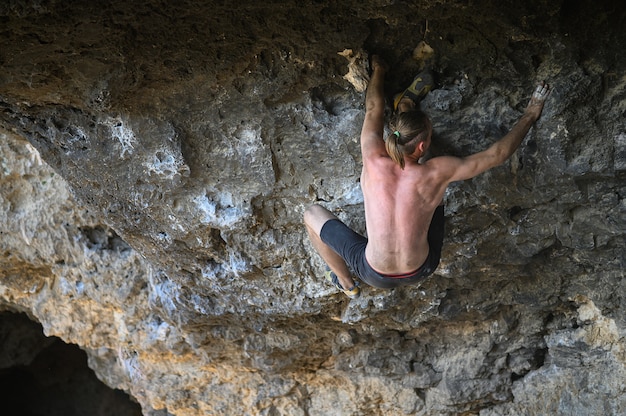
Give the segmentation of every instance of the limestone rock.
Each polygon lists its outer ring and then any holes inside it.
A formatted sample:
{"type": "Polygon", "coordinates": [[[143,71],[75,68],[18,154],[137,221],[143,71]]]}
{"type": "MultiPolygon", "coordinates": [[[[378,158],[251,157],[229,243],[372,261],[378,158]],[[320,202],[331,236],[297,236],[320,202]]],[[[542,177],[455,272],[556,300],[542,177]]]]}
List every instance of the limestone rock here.
{"type": "Polygon", "coordinates": [[[26,1],[1,4],[0,97],[0,309],[25,312],[43,325],[45,332],[81,346],[101,380],[134,396],[146,415],[256,414],[261,415],[520,414],[623,413],[624,259],[625,202],[624,147],[626,100],[624,6],[608,0],[540,3],[427,1],[413,4],[386,1],[348,2],[135,2],[99,1],[74,3],[26,1]],[[385,87],[389,96],[405,87],[421,64],[412,57],[426,22],[437,86],[421,104],[434,121],[434,152],[463,156],[483,149],[505,134],[522,112],[536,81],[547,80],[553,89],[543,115],[510,161],[470,181],[452,184],[446,196],[446,237],[441,268],[420,286],[386,291],[366,287],[361,298],[350,303],[321,280],[323,265],[308,242],[301,218],[306,205],[321,202],[358,231],[365,231],[359,179],[361,163],[358,138],[363,117],[365,53],[379,53],[390,65],[385,87]]]}

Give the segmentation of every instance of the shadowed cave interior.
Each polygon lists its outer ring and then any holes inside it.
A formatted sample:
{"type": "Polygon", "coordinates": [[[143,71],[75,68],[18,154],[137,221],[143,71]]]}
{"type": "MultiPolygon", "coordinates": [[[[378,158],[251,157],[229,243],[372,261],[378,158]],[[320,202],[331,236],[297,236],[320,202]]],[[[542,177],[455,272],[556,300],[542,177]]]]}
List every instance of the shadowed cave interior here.
{"type": "Polygon", "coordinates": [[[86,353],[76,345],[68,344],[56,337],[46,337],[40,324],[32,321],[24,314],[1,312],[0,318],[0,409],[2,414],[8,416],[137,416],[141,415],[141,407],[125,393],[119,390],[112,389],[100,381],[88,366],[86,353]]]}

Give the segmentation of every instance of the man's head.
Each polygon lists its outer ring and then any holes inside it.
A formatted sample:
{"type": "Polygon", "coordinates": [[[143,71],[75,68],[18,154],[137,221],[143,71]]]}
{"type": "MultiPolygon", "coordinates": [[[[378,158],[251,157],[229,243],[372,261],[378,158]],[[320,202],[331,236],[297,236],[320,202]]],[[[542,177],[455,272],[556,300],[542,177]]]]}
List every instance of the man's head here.
{"type": "Polygon", "coordinates": [[[432,133],[432,125],[427,115],[420,110],[416,109],[399,113],[392,118],[390,125],[392,132],[386,139],[385,144],[387,152],[393,161],[403,169],[405,165],[405,157],[415,158],[416,160],[424,154],[429,146],[432,133]]]}

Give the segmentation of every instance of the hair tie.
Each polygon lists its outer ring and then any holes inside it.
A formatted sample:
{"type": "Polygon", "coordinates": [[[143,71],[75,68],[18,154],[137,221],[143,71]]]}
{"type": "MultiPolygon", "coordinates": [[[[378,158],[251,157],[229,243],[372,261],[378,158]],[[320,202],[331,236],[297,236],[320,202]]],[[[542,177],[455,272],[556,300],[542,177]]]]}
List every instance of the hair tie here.
{"type": "Polygon", "coordinates": [[[396,130],[396,131],[393,132],[394,135],[398,138],[402,137],[401,136],[400,132],[396,130]]]}

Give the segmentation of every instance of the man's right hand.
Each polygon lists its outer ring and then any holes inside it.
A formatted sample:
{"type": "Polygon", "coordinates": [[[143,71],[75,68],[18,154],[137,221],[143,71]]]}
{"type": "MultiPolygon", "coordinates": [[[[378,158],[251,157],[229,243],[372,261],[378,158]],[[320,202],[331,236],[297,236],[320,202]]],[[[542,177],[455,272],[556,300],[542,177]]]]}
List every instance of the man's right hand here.
{"type": "Polygon", "coordinates": [[[504,137],[493,144],[485,150],[463,158],[459,158],[447,156],[433,158],[426,162],[431,165],[435,165],[443,173],[446,183],[472,178],[481,173],[491,168],[501,164],[512,155],[519,146],[534,123],[540,116],[546,99],[549,94],[550,87],[543,81],[535,90],[527,107],[523,115],[508,133],[504,137]]]}
{"type": "Polygon", "coordinates": [[[385,73],[388,68],[388,66],[384,60],[377,55],[372,55],[370,63],[372,71],[374,72],[380,69],[384,71],[385,73]]]}
{"type": "Polygon", "coordinates": [[[531,116],[534,122],[540,117],[545,101],[549,95],[550,89],[549,85],[543,82],[537,86],[531,97],[530,101],[525,111],[525,115],[531,116]]]}

